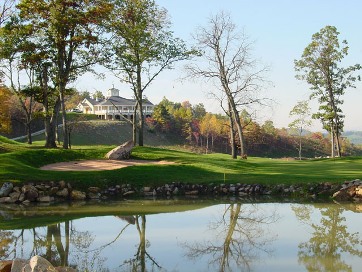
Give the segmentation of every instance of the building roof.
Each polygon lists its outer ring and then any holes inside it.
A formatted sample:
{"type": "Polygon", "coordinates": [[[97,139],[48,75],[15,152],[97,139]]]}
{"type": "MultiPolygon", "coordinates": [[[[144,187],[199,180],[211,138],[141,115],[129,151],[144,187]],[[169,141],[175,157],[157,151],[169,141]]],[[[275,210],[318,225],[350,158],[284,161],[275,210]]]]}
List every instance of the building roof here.
{"type": "MultiPolygon", "coordinates": [[[[94,106],[94,105],[103,106],[110,106],[114,105],[119,106],[133,106],[136,104],[136,100],[134,99],[127,99],[122,97],[116,96],[113,96],[109,97],[105,98],[107,99],[96,100],[91,98],[87,98],[88,101],[94,106]]],[[[144,106],[153,106],[153,104],[148,100],[144,100],[143,103],[144,106]]]]}

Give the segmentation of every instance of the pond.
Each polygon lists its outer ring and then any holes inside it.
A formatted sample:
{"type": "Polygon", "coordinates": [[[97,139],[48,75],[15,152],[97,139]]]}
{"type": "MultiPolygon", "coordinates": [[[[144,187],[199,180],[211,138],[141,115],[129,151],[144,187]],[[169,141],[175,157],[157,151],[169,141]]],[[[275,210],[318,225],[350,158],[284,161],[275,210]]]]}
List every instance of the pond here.
{"type": "Polygon", "coordinates": [[[362,237],[360,233],[362,220],[362,205],[352,204],[320,203],[264,203],[202,199],[183,199],[179,200],[145,200],[119,201],[103,203],[78,203],[47,206],[24,206],[2,205],[0,209],[0,249],[1,261],[17,258],[29,259],[35,255],[41,255],[55,264],[76,267],[78,271],[248,271],[360,271],[362,264],[362,237]]]}

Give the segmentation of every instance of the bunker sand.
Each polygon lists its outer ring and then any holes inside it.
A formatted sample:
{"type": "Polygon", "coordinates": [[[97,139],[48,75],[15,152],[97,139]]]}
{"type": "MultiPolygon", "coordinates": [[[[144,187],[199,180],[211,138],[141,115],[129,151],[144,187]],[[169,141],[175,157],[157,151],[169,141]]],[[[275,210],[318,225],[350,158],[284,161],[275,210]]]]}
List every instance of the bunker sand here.
{"type": "Polygon", "coordinates": [[[63,162],[46,165],[40,168],[41,170],[60,171],[92,171],[113,170],[131,166],[144,165],[161,165],[174,164],[173,162],[161,161],[134,160],[105,160],[98,159],[100,160],[87,160],[79,161],[63,162]]]}

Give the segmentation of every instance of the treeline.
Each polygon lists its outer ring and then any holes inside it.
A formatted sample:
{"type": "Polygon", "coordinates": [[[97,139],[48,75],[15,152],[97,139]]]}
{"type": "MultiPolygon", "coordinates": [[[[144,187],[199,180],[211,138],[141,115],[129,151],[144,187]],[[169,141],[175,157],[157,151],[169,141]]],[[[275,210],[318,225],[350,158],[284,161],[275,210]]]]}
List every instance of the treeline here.
{"type": "MultiPolygon", "coordinates": [[[[231,153],[230,146],[230,129],[229,118],[225,115],[209,113],[205,111],[203,103],[192,105],[187,101],[180,103],[171,101],[166,98],[164,98],[155,108],[153,116],[146,119],[147,129],[151,131],[179,137],[191,148],[200,152],[205,153],[219,152],[222,153],[231,153]]],[[[244,110],[240,115],[244,131],[245,145],[248,156],[275,157],[298,157],[299,147],[299,135],[290,129],[282,128],[275,128],[273,122],[268,120],[261,124],[252,119],[250,115],[244,110]]],[[[330,139],[320,132],[309,132],[302,136],[302,157],[306,158],[325,157],[330,154],[330,139]]],[[[347,138],[343,138],[341,142],[342,152],[343,156],[361,155],[362,151],[359,147],[351,143],[347,138]]]]}

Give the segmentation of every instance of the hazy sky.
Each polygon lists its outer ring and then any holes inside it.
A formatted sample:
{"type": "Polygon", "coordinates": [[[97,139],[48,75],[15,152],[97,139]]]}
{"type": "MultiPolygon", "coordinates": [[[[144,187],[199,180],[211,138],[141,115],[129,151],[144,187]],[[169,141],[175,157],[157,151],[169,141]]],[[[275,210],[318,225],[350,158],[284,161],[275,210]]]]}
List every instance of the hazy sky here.
{"type": "MultiPolygon", "coordinates": [[[[272,68],[267,77],[274,84],[263,92],[275,101],[273,109],[265,109],[258,114],[259,121],[271,119],[277,127],[286,127],[290,123],[289,112],[297,101],[307,99],[310,93],[308,85],[295,79],[294,59],[299,59],[304,49],[311,41],[311,36],[327,25],[334,25],[340,33],[340,39],[347,39],[350,48],[349,55],[343,60],[343,65],[349,65],[362,62],[362,1],[357,0],[245,0],[156,0],[157,4],[167,9],[172,22],[172,26],[175,36],[182,38],[190,45],[194,42],[191,36],[198,26],[206,26],[209,17],[221,11],[229,12],[234,23],[255,41],[253,56],[272,68]]],[[[145,91],[145,95],[156,105],[165,95],[170,101],[179,102],[189,100],[192,104],[203,103],[207,111],[220,112],[218,105],[215,101],[208,99],[206,94],[210,86],[189,81],[180,82],[179,77],[184,76],[182,65],[178,65],[175,70],[165,72],[145,91]]],[[[343,111],[346,116],[345,123],[345,130],[362,130],[361,116],[362,112],[362,84],[359,83],[356,89],[347,90],[344,100],[343,111]]],[[[103,81],[99,80],[95,81],[84,78],[77,81],[76,86],[79,90],[87,90],[92,93],[96,90],[105,91],[113,86],[121,90],[121,96],[131,97],[132,93],[127,86],[119,84],[117,79],[109,77],[103,81]]],[[[319,122],[315,122],[313,130],[321,130],[319,122]]],[[[316,110],[316,105],[312,103],[312,108],[316,110]]]]}

